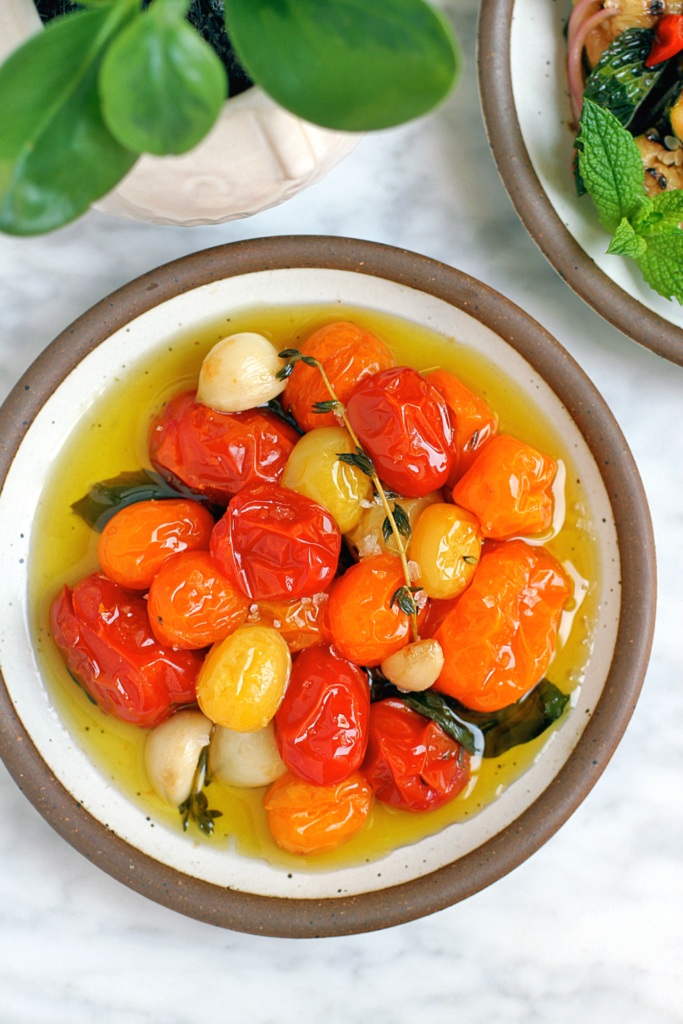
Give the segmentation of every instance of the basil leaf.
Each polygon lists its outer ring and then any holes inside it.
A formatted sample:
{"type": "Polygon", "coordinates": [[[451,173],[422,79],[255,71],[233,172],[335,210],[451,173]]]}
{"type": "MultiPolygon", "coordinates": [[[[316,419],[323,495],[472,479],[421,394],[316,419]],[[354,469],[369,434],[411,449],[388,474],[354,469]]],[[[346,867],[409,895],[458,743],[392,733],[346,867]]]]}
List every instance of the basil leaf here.
{"type": "Polygon", "coordinates": [[[125,148],[111,135],[102,118],[97,90],[97,75],[105,47],[132,12],[131,3],[119,3],[115,8],[84,11],[55,19],[10,56],[0,69],[0,231],[24,236],[52,230],[80,216],[93,201],[110,191],[132,166],[138,155],[125,148]]]}
{"type": "Polygon", "coordinates": [[[91,527],[99,532],[114,515],[124,507],[143,501],[185,497],[192,500],[207,502],[206,497],[192,493],[189,489],[174,488],[157,473],[147,470],[140,471],[124,472],[113,478],[102,481],[93,485],[87,495],[72,504],[71,509],[91,527]]]}
{"type": "Polygon", "coordinates": [[[667,67],[666,61],[652,68],[645,68],[645,62],[650,52],[655,32],[649,29],[630,28],[620,34],[601,55],[585,85],[584,97],[611,111],[624,127],[628,127],[633,120],[638,108],[659,83],[667,67]]]}
{"type": "Polygon", "coordinates": [[[155,0],[118,37],[109,48],[99,73],[99,90],[104,118],[110,130],[123,146],[158,155],[183,153],[191,149],[209,132],[217,118],[227,93],[227,78],[223,64],[211,48],[185,19],[187,5],[185,0],[155,0]]]}
{"type": "Polygon", "coordinates": [[[252,79],[284,107],[303,118],[325,127],[353,131],[364,131],[392,126],[423,114],[443,99],[451,89],[460,64],[456,40],[444,16],[422,0],[225,0],[226,27],[239,59],[252,79]]]}
{"type": "Polygon", "coordinates": [[[641,155],[634,140],[609,110],[604,109],[588,99],[584,99],[580,125],[580,133],[577,139],[579,170],[584,184],[595,204],[601,223],[611,233],[615,232],[624,217],[631,219],[647,202],[643,181],[644,175],[641,155]]]}
{"type": "Polygon", "coordinates": [[[497,757],[514,747],[528,742],[540,735],[562,715],[570,699],[547,679],[542,679],[533,689],[517,702],[495,712],[478,712],[467,708],[456,700],[433,690],[427,690],[420,693],[404,693],[384,679],[377,669],[372,669],[371,698],[373,702],[391,697],[401,700],[414,710],[436,722],[442,729],[470,752],[481,754],[487,758],[497,757]]]}

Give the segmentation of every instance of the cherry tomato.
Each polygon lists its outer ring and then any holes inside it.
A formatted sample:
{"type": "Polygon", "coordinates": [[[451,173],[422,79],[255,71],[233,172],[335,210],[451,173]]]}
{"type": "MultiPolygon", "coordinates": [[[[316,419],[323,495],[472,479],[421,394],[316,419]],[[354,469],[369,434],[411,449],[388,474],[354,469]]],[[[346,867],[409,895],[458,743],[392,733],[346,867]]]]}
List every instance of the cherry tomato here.
{"type": "Polygon", "coordinates": [[[398,604],[391,605],[391,600],[397,589],[405,584],[401,564],[397,557],[386,554],[367,559],[351,567],[335,583],[330,594],[327,619],[333,643],[343,656],[356,664],[371,667],[375,666],[410,642],[410,617],[398,608],[398,604]]]}
{"type": "Polygon", "coordinates": [[[329,597],[327,590],[309,597],[298,598],[292,601],[259,601],[254,616],[254,620],[276,629],[288,645],[290,652],[295,653],[323,642],[323,621],[329,597]]]}
{"type": "Polygon", "coordinates": [[[110,519],[101,533],[98,545],[98,559],[105,574],[115,582],[130,589],[148,589],[156,575],[167,560],[179,552],[208,549],[214,521],[209,511],[196,501],[171,499],[160,501],[144,501],[123,508],[110,519]]]}
{"type": "Polygon", "coordinates": [[[645,67],[652,68],[666,60],[671,58],[683,50],[683,14],[670,13],[664,15],[658,23],[654,40],[649,54],[645,62],[645,67]]]}
{"type": "Polygon", "coordinates": [[[205,647],[225,638],[244,622],[248,613],[249,601],[225,576],[207,551],[193,551],[175,555],[164,564],[151,584],[147,606],[152,629],[159,642],[178,648],[188,649],[205,647]]]}
{"type": "Polygon", "coordinates": [[[399,699],[390,698],[371,705],[370,715],[370,734],[363,772],[378,799],[402,810],[415,812],[433,810],[454,798],[466,785],[470,772],[469,754],[437,724],[414,711],[399,699]]]}
{"type": "Polygon", "coordinates": [[[460,597],[450,599],[430,599],[428,603],[425,617],[420,627],[420,635],[422,639],[428,639],[432,638],[447,616],[455,607],[460,597]]]}
{"type": "Polygon", "coordinates": [[[359,769],[365,755],[370,699],[367,675],[329,646],[317,646],[302,652],[295,660],[289,685],[275,718],[275,731],[280,755],[291,773],[304,781],[325,786],[342,782],[359,769]]]}
{"type": "Polygon", "coordinates": [[[437,370],[427,375],[427,380],[442,396],[446,402],[451,413],[451,420],[453,427],[455,454],[447,483],[451,488],[457,481],[472,465],[484,446],[497,432],[497,419],[485,401],[472,392],[454,375],[442,370],[437,370]]]}
{"type": "Polygon", "coordinates": [[[363,447],[370,457],[380,478],[393,490],[407,497],[422,497],[446,484],[453,458],[453,435],[447,405],[437,390],[415,370],[407,367],[398,367],[381,372],[361,381],[353,390],[346,403],[349,420],[363,447]]]}
{"type": "Polygon", "coordinates": [[[531,547],[519,539],[507,543],[490,545],[486,548],[470,585],[435,634],[444,652],[445,666],[433,688],[456,698],[469,708],[484,711],[498,710],[515,702],[531,689],[543,676],[554,652],[557,632],[563,607],[573,589],[560,564],[543,547],[531,547]]]}
{"type": "MultiPolygon", "coordinates": [[[[385,343],[365,328],[350,322],[337,322],[321,328],[311,335],[300,347],[299,351],[320,361],[341,403],[345,404],[350,392],[360,380],[394,365],[395,360],[385,343]]],[[[314,403],[329,400],[330,396],[318,369],[300,362],[295,365],[284,392],[282,402],[284,408],[289,410],[303,430],[309,431],[319,427],[340,426],[333,412],[318,415],[313,410],[314,403]]]]}
{"type": "Polygon", "coordinates": [[[530,535],[547,529],[552,524],[553,508],[552,485],[557,468],[555,461],[509,435],[499,435],[489,443],[468,472],[456,485],[453,491],[453,501],[475,514],[480,522],[484,537],[502,539],[517,533],[530,535]]]}
{"type": "Polygon", "coordinates": [[[335,576],[341,545],[341,535],[332,515],[305,495],[267,484],[244,490],[232,500],[226,513],[212,531],[210,550],[227,576],[252,600],[295,598],[314,595],[327,587],[335,576]]]}
{"type": "Polygon", "coordinates": [[[272,835],[279,846],[294,854],[308,855],[332,852],[355,836],[365,824],[372,804],[372,790],[362,774],[357,773],[342,782],[327,786],[317,786],[299,779],[288,773],[280,777],[266,793],[263,801],[272,835]]]}
{"type": "Polygon", "coordinates": [[[162,475],[172,481],[179,480],[197,492],[206,495],[217,504],[227,505],[231,497],[245,487],[265,483],[279,483],[289,456],[299,437],[295,430],[276,415],[261,409],[232,413],[221,413],[195,401],[195,392],[184,392],[172,397],[161,416],[151,427],[149,444],[150,461],[162,475]]]}
{"type": "Polygon", "coordinates": [[[151,630],[145,600],[96,572],[81,580],[71,591],[67,586],[53,602],[50,613],[52,635],[69,669],[103,710],[123,721],[150,728],[164,721],[176,706],[195,702],[195,680],[204,658],[195,651],[177,651],[158,643],[151,630]]]}

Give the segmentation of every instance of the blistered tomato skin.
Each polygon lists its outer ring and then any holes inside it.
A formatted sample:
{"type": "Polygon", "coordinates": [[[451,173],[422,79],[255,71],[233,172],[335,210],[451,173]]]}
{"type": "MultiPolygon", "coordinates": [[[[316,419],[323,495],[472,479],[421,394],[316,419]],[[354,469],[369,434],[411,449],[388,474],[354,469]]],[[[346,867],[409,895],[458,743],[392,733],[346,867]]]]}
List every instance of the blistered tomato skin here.
{"type": "Polygon", "coordinates": [[[451,488],[463,474],[464,475],[481,453],[483,448],[497,433],[497,419],[485,401],[468,389],[457,377],[443,370],[436,370],[427,375],[427,379],[444,398],[452,415],[451,420],[453,427],[454,445],[455,453],[447,483],[451,488]]]}
{"type": "Polygon", "coordinates": [[[369,686],[366,673],[340,655],[332,646],[317,646],[302,652],[295,660],[289,686],[275,718],[275,729],[279,752],[289,771],[297,777],[313,784],[326,786],[342,782],[359,769],[365,755],[370,704],[369,686]]]}
{"type": "Polygon", "coordinates": [[[323,642],[323,621],[329,597],[328,591],[324,591],[311,597],[303,597],[288,601],[259,601],[257,605],[250,607],[249,620],[275,628],[286,642],[291,652],[294,653],[323,642]]]}
{"type": "Polygon", "coordinates": [[[195,682],[203,657],[194,651],[176,651],[157,642],[151,630],[144,599],[97,573],[84,578],[71,591],[67,586],[53,602],[50,613],[52,635],[69,669],[103,710],[123,721],[150,729],[166,719],[175,706],[191,703],[196,699],[195,682]]]}
{"type": "Polygon", "coordinates": [[[470,775],[469,754],[435,723],[409,708],[401,700],[391,698],[371,705],[369,743],[362,771],[377,797],[382,802],[402,810],[416,812],[434,810],[451,800],[465,787],[470,775]]]}
{"type": "Polygon", "coordinates": [[[292,854],[311,855],[333,852],[352,838],[364,827],[372,804],[372,790],[362,774],[356,773],[342,782],[328,786],[317,786],[303,781],[288,773],[277,780],[266,793],[263,801],[272,835],[278,845],[292,854]]]}
{"type": "Polygon", "coordinates": [[[380,478],[389,488],[407,497],[421,497],[443,486],[448,478],[453,458],[453,433],[447,405],[437,390],[415,370],[407,367],[399,367],[384,371],[360,382],[353,390],[347,402],[347,412],[351,426],[371,459],[380,478]]]}
{"type": "Polygon", "coordinates": [[[247,487],[265,483],[279,483],[290,454],[299,437],[298,433],[280,418],[265,410],[255,409],[232,413],[221,413],[197,402],[195,392],[187,391],[174,396],[168,403],[161,417],[152,425],[149,442],[150,460],[157,470],[171,482],[180,481],[198,493],[204,494],[219,505],[227,505],[233,495],[247,487]]]}
{"type": "Polygon", "coordinates": [[[506,707],[521,698],[543,677],[553,654],[563,607],[571,594],[571,584],[558,562],[543,547],[531,547],[519,539],[511,542],[487,546],[471,583],[434,635],[444,651],[445,666],[433,689],[449,694],[474,710],[491,711],[506,707]]]}
{"type": "MultiPolygon", "coordinates": [[[[394,365],[394,357],[383,341],[366,329],[351,322],[337,322],[321,328],[312,334],[300,347],[301,353],[316,358],[321,363],[340,402],[344,404],[358,381],[394,365]]],[[[339,426],[334,413],[316,414],[313,410],[313,403],[330,400],[330,395],[318,369],[300,362],[295,365],[282,398],[283,407],[291,412],[301,429],[308,431],[322,427],[339,426]]]]}
{"type": "Polygon", "coordinates": [[[250,732],[262,729],[272,720],[281,702],[289,681],[292,665],[290,653],[285,642],[274,629],[257,625],[242,627],[211,649],[205,660],[197,679],[197,699],[202,712],[216,724],[238,732],[250,732]]]}
{"type": "Polygon", "coordinates": [[[115,582],[130,589],[148,589],[157,573],[168,559],[181,552],[207,549],[215,522],[209,511],[196,501],[171,499],[160,501],[144,501],[125,507],[109,520],[101,533],[98,545],[98,559],[105,574],[115,582]]]}
{"type": "Polygon", "coordinates": [[[480,556],[482,539],[478,520],[473,514],[455,505],[435,504],[428,507],[420,517],[413,532],[411,543],[411,559],[418,563],[420,569],[419,582],[429,598],[446,600],[456,597],[466,589],[473,576],[480,556]]]}
{"type": "Polygon", "coordinates": [[[314,429],[300,439],[289,458],[281,482],[281,486],[305,495],[320,504],[332,514],[341,532],[345,533],[357,525],[363,513],[362,501],[366,501],[374,494],[371,480],[357,468],[339,460],[339,454],[355,452],[355,446],[347,431],[339,426],[314,429]]]}
{"type": "Polygon", "coordinates": [[[395,604],[391,607],[391,599],[397,589],[405,585],[400,560],[392,555],[383,555],[363,561],[347,570],[335,583],[330,595],[327,617],[332,641],[341,654],[355,664],[371,667],[379,665],[385,658],[399,650],[410,641],[410,618],[395,604]]]}
{"type": "Polygon", "coordinates": [[[557,467],[555,461],[509,435],[499,435],[490,442],[471,468],[453,489],[453,501],[478,517],[484,537],[503,539],[515,534],[530,535],[546,530],[551,525],[553,516],[553,502],[552,487],[557,467]]]}
{"type": "Polygon", "coordinates": [[[226,575],[251,601],[289,599],[315,595],[325,589],[335,576],[341,545],[340,531],[330,513],[303,495],[272,485],[264,485],[243,491],[233,499],[225,515],[216,525],[211,536],[210,552],[226,575]]]}
{"type": "Polygon", "coordinates": [[[182,649],[203,648],[225,638],[243,623],[248,616],[249,600],[227,579],[207,550],[175,555],[164,564],[153,581],[149,593],[147,607],[152,629],[159,642],[182,649]]]}

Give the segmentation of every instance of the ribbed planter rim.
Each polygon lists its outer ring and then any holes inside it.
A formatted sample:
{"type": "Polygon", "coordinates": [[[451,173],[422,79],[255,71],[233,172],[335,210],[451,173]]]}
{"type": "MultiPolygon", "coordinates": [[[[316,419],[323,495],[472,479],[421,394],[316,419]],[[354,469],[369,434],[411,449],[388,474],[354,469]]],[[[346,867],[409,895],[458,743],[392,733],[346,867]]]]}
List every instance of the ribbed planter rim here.
{"type": "Polygon", "coordinates": [[[37,412],[74,367],[114,332],[149,309],[181,293],[221,279],[259,271],[289,268],[328,268],[375,276],[423,291],[465,311],[498,334],[533,366],[560,398],[581,431],[595,459],[612,505],[622,567],[622,599],[615,651],[600,701],[571,756],[542,795],[503,831],[472,852],[430,874],[393,887],[356,896],[314,900],[266,897],[225,889],[164,866],[117,837],[85,811],[53,775],[23,727],[0,676],[0,755],[18,786],[51,826],[78,851],[122,883],[163,905],[200,920],[239,931],[285,937],[309,937],[351,934],[396,925],[447,907],[479,891],[518,866],[552,836],[588,794],[609,761],[631,717],[647,667],[654,625],[656,572],[653,536],[647,503],[635,463],[619,427],[598,391],[571,357],[538,323],[503,296],[459,271],[415,253],[368,241],[320,236],[285,236],[239,242],[197,252],[143,275],[96,304],[56,338],[17,383],[0,410],[0,490],[22,440],[37,412]]]}

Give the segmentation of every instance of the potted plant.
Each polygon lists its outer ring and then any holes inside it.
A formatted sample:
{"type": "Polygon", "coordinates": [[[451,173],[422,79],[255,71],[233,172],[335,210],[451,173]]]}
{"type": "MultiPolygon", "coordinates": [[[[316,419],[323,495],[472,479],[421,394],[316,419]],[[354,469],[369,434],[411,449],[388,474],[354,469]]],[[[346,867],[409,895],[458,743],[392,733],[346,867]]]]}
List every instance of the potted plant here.
{"type": "Polygon", "coordinates": [[[211,223],[248,215],[280,202],[321,177],[353,148],[362,132],[397,124],[431,110],[451,89],[459,66],[456,40],[442,14],[423,0],[224,0],[155,0],[144,8],[139,0],[81,0],[82,7],[49,19],[43,32],[33,0],[0,0],[0,27],[7,48],[24,40],[0,68],[0,231],[28,235],[52,230],[80,216],[92,203],[109,212],[158,223],[211,223]],[[216,39],[209,28],[224,16],[228,38],[216,39]]]}

